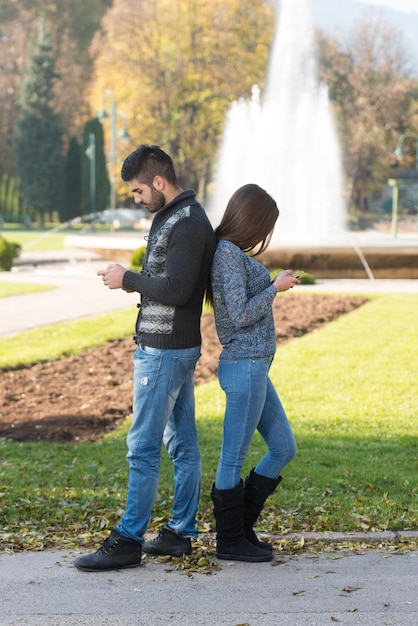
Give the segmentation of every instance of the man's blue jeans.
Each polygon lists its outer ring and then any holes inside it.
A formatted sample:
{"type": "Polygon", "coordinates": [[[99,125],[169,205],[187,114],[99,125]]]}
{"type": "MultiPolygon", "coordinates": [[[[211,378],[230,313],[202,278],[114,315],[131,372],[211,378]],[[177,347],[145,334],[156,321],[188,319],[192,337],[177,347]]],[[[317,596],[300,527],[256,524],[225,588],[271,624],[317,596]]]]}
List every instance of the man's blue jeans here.
{"type": "Polygon", "coordinates": [[[139,345],[134,355],[133,422],[127,437],[129,470],[128,498],[124,515],[116,529],[121,535],[143,543],[143,536],[147,527],[158,488],[160,469],[161,446],[163,441],[174,466],[174,497],[171,520],[167,524],[169,528],[185,537],[197,537],[195,518],[200,493],[201,465],[195,419],[194,372],[200,353],[200,346],[182,350],[162,350],[139,345]]]}
{"type": "Polygon", "coordinates": [[[224,419],[222,448],[216,475],[215,487],[220,490],[231,489],[239,484],[242,467],[251,441],[256,429],[260,432],[268,447],[268,451],[255,468],[256,473],[269,478],[277,479],[285,466],[296,455],[296,442],[282,405],[273,385],[267,375],[272,361],[272,357],[255,359],[220,360],[218,370],[220,384],[226,395],[226,407],[224,419]]]}

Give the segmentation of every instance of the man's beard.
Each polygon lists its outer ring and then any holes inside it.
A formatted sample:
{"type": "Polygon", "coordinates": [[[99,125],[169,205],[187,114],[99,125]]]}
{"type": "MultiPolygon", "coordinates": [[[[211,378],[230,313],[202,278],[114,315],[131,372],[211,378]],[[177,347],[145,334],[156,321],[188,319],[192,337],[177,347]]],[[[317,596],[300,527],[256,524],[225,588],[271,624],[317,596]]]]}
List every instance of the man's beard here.
{"type": "Polygon", "coordinates": [[[159,191],[154,188],[151,188],[151,200],[147,208],[152,213],[156,212],[162,208],[166,203],[166,199],[163,193],[159,191]]]}

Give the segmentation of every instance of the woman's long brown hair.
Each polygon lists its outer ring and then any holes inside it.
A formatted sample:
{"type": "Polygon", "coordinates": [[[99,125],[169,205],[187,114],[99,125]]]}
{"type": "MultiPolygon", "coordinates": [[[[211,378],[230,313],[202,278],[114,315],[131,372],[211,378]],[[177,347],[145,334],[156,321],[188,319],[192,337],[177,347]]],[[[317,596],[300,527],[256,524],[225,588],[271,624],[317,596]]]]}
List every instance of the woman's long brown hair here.
{"type": "MultiPolygon", "coordinates": [[[[276,221],[279,215],[279,211],[275,200],[263,189],[255,184],[246,184],[235,191],[228,203],[223,216],[219,225],[215,230],[216,240],[228,240],[245,252],[252,252],[254,257],[264,251],[269,245],[276,221]]],[[[213,295],[210,278],[209,277],[206,293],[206,300],[209,304],[213,305],[213,295]]]]}

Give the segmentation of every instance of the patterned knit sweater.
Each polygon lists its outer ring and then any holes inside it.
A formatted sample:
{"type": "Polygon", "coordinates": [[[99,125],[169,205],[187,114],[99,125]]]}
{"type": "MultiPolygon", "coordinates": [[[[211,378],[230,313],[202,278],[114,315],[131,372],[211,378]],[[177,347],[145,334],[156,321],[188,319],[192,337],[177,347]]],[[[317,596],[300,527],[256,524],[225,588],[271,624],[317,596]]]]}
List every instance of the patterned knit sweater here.
{"type": "Polygon", "coordinates": [[[275,354],[276,348],[274,321],[272,311],[272,304],[277,292],[271,281],[268,270],[253,258],[242,252],[240,248],[228,241],[220,240],[217,245],[212,265],[211,276],[215,320],[218,336],[223,348],[220,359],[237,359],[260,358],[275,354]]]}
{"type": "Polygon", "coordinates": [[[137,321],[135,341],[151,347],[166,349],[185,349],[201,345],[200,322],[202,303],[216,242],[214,232],[205,212],[197,201],[193,189],[182,192],[173,200],[155,214],[149,234],[146,254],[141,272],[126,271],[123,278],[123,287],[141,293],[141,304],[137,321]]]}

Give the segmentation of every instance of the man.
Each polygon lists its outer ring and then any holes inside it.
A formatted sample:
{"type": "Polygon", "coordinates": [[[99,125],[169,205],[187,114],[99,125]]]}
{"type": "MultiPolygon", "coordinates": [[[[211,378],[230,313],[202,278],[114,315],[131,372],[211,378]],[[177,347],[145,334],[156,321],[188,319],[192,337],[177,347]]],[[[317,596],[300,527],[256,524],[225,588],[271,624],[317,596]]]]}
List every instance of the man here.
{"type": "Polygon", "coordinates": [[[193,190],[183,191],[178,182],[171,158],[157,146],[140,145],[123,163],[121,174],[133,193],[135,201],[154,214],[142,270],[139,274],[115,263],[98,272],[107,288],[141,293],[141,301],[136,327],[134,365],[133,420],[127,439],[129,470],[128,496],[125,512],[120,522],[96,552],[78,557],[74,565],[85,571],[102,571],[138,566],[141,561],[141,553],[178,556],[191,553],[191,538],[197,538],[195,518],[199,498],[201,467],[195,419],[194,390],[194,372],[201,346],[200,321],[203,298],[215,247],[215,236],[209,221],[193,190]],[[152,542],[143,542],[158,487],[162,440],[174,465],[174,498],[171,518],[152,542]]]}

